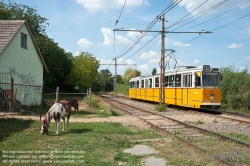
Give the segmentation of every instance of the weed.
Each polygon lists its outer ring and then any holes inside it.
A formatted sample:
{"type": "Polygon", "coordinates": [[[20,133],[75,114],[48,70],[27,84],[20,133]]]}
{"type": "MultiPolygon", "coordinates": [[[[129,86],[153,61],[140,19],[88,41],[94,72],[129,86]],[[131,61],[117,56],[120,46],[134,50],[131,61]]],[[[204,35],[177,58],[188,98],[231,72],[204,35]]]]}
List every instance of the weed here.
{"type": "Polygon", "coordinates": [[[217,119],[215,119],[214,118],[213,123],[218,123],[217,119]]]}
{"type": "Polygon", "coordinates": [[[162,112],[166,111],[167,106],[165,105],[167,104],[160,104],[156,106],[156,109],[158,112],[162,112]]]}

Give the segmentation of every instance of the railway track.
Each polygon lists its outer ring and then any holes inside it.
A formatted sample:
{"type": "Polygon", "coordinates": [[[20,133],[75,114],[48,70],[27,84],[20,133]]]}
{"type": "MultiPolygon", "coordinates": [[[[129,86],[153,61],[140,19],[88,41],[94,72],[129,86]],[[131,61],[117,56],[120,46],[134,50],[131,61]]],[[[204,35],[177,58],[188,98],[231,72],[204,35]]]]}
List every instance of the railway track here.
{"type": "MultiPolygon", "coordinates": [[[[212,116],[216,116],[214,115],[217,114],[217,117],[220,118],[226,119],[232,121],[234,121],[238,123],[243,124],[249,127],[250,127],[250,116],[248,115],[241,114],[229,112],[221,110],[205,109],[194,109],[183,108],[177,107],[181,109],[178,109],[178,111],[180,111],[187,112],[187,109],[188,109],[189,114],[190,113],[196,114],[211,115],[212,112],[212,116]]],[[[122,98],[128,100],[132,100],[126,96],[117,96],[118,98],[122,98]]],[[[146,101],[142,101],[142,103],[144,102],[146,101]]]]}
{"type": "Polygon", "coordinates": [[[161,114],[155,111],[150,111],[130,105],[131,104],[126,104],[115,99],[109,96],[102,96],[104,101],[112,105],[112,106],[129,114],[136,116],[153,127],[165,133],[171,134],[179,140],[188,144],[200,150],[213,156],[220,161],[228,165],[245,164],[250,164],[250,144],[236,139],[225,136],[215,132],[197,127],[177,120],[161,114]]]}

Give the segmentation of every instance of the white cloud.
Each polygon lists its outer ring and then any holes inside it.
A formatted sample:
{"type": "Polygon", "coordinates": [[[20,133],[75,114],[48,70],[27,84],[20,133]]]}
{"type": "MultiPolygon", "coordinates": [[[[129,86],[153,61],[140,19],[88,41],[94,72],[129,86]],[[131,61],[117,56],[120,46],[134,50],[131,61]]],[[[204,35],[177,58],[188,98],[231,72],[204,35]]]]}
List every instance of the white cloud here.
{"type": "Polygon", "coordinates": [[[200,61],[196,59],[192,62],[195,64],[199,64],[200,62],[200,61]]]}
{"type": "Polygon", "coordinates": [[[144,64],[142,65],[141,65],[137,67],[139,71],[140,71],[144,72],[149,70],[149,69],[148,65],[144,64]]]}
{"type": "Polygon", "coordinates": [[[79,39],[77,43],[79,47],[84,48],[88,48],[93,45],[92,42],[91,42],[84,38],[81,38],[80,41],[79,39]]]}
{"type": "Polygon", "coordinates": [[[105,64],[105,65],[109,64],[114,65],[114,63],[113,59],[109,60],[101,59],[97,58],[98,61],[100,61],[100,64],[105,64]]]}
{"type": "Polygon", "coordinates": [[[250,56],[246,59],[249,60],[250,60],[250,56]]]}
{"type": "MultiPolygon", "coordinates": [[[[106,11],[114,9],[121,10],[124,4],[125,0],[77,0],[77,3],[82,4],[84,8],[85,8],[90,12],[98,12],[96,11],[102,10],[106,11]]],[[[145,5],[149,4],[147,0],[126,0],[125,8],[135,7],[145,5]]]]}
{"type": "Polygon", "coordinates": [[[238,44],[234,43],[230,45],[227,47],[230,49],[240,48],[244,46],[243,44],[238,44]]]}
{"type": "Polygon", "coordinates": [[[173,45],[176,46],[189,47],[190,45],[191,44],[185,43],[185,44],[181,42],[174,42],[173,45]]]}
{"type": "Polygon", "coordinates": [[[135,64],[133,60],[129,59],[127,59],[126,62],[127,64],[131,65],[135,64]]]}
{"type": "Polygon", "coordinates": [[[75,56],[78,56],[81,52],[82,51],[77,51],[75,54],[75,56]]]}
{"type": "Polygon", "coordinates": [[[149,53],[145,52],[139,57],[142,59],[147,59],[157,57],[155,56],[159,55],[159,53],[155,51],[150,51],[148,52],[149,53]]]}
{"type": "MultiPolygon", "coordinates": [[[[130,31],[128,31],[126,35],[126,37],[129,37],[133,39],[140,35],[140,32],[130,31]]],[[[132,30],[137,30],[135,29],[129,29],[132,30]]]]}
{"type": "Polygon", "coordinates": [[[245,66],[238,68],[242,71],[247,69],[247,67],[245,66]]]}
{"type": "MultiPolygon", "coordinates": [[[[104,42],[100,44],[102,45],[109,46],[113,46],[114,42],[114,34],[112,30],[108,28],[103,28],[105,27],[101,28],[101,32],[102,32],[104,38],[104,42]]],[[[121,35],[119,35],[115,34],[115,44],[118,45],[126,45],[130,43],[130,40],[127,38],[121,35]]]]}

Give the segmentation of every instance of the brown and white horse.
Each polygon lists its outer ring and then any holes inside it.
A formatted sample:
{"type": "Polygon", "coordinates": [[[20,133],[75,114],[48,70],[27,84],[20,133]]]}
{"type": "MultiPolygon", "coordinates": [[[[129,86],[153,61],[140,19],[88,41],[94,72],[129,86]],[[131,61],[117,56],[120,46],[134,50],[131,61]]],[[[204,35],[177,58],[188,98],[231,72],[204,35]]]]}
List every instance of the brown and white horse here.
{"type": "Polygon", "coordinates": [[[49,130],[51,120],[54,119],[56,124],[57,129],[56,130],[56,134],[59,134],[59,130],[58,132],[60,120],[62,117],[63,121],[63,127],[62,131],[64,131],[64,127],[67,131],[70,116],[71,112],[71,105],[69,101],[64,100],[56,103],[50,108],[45,117],[42,121],[41,134],[47,134],[49,133],[48,129],[49,130]],[[65,126],[65,117],[67,117],[67,121],[66,128],[65,126]]]}

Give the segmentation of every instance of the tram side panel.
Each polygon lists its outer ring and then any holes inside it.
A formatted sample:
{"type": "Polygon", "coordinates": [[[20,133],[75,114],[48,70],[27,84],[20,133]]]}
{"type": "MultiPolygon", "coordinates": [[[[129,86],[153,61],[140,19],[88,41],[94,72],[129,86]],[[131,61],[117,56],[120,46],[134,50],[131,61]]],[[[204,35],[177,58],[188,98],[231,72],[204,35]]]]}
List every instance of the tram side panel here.
{"type": "Polygon", "coordinates": [[[154,88],[153,91],[153,101],[156,102],[160,102],[160,89],[158,88],[154,88]]]}
{"type": "Polygon", "coordinates": [[[203,89],[199,89],[193,88],[195,89],[191,89],[191,92],[188,98],[188,106],[194,108],[200,108],[200,105],[202,105],[203,99],[203,91],[204,93],[203,89]]]}
{"type": "Polygon", "coordinates": [[[136,88],[129,88],[129,98],[130,98],[134,99],[135,97],[136,92],[136,88]]]}
{"type": "Polygon", "coordinates": [[[181,106],[183,102],[182,99],[183,101],[183,92],[181,87],[177,88],[175,90],[176,97],[175,95],[175,101],[176,105],[181,106]]]}
{"type": "Polygon", "coordinates": [[[155,101],[153,100],[154,98],[154,89],[152,88],[146,88],[146,92],[147,96],[146,97],[145,96],[146,100],[151,101],[155,101]]]}
{"type": "Polygon", "coordinates": [[[140,88],[136,88],[135,92],[136,90],[135,94],[136,93],[135,95],[136,99],[141,99],[141,89],[140,88]]]}
{"type": "Polygon", "coordinates": [[[176,97],[175,90],[176,92],[175,88],[165,88],[165,103],[168,104],[175,105],[176,102],[175,99],[176,98],[175,95],[176,97]]]}

